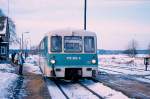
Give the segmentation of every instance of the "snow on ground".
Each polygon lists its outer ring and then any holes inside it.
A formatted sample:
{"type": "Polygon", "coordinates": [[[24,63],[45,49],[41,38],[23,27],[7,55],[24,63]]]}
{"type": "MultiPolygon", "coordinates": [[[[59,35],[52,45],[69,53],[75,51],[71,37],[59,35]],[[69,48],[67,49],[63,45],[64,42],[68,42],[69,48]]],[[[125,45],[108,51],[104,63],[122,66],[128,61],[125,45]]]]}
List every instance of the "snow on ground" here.
{"type": "Polygon", "coordinates": [[[18,77],[19,76],[13,73],[9,73],[13,70],[15,70],[9,65],[11,64],[0,64],[0,93],[1,91],[0,95],[0,99],[6,99],[11,96],[8,95],[10,95],[9,90],[10,90],[10,86],[17,80],[18,77]]]}
{"type": "Polygon", "coordinates": [[[28,63],[24,63],[24,67],[25,67],[29,70],[27,71],[33,73],[37,74],[41,74],[41,72],[39,66],[35,66],[34,64],[28,63]]]}
{"type": "Polygon", "coordinates": [[[96,83],[91,80],[85,80],[81,83],[85,85],[92,90],[100,95],[105,99],[129,99],[129,98],[120,92],[114,90],[106,86],[101,83],[98,82],[96,83]]]}
{"type": "MultiPolygon", "coordinates": [[[[15,90],[12,88],[15,88],[17,83],[19,79],[19,77],[16,73],[15,75],[15,68],[12,68],[14,67],[10,65],[12,64],[6,63],[2,63],[4,64],[0,64],[0,99],[8,99],[14,97],[13,94],[14,96],[14,92],[11,91],[15,90]]],[[[24,66],[27,66],[29,70],[29,72],[35,73],[37,74],[41,74],[41,72],[35,61],[37,58],[36,56],[31,56],[30,58],[29,56],[24,64],[24,66]]]]}
{"type": "Polygon", "coordinates": [[[38,56],[36,55],[30,55],[30,56],[26,58],[25,62],[28,63],[32,64],[37,65],[38,60],[38,56]]]}
{"type": "Polygon", "coordinates": [[[62,84],[60,85],[61,87],[65,92],[70,99],[99,99],[99,98],[86,89],[80,85],[76,83],[69,83],[67,84],[62,84]]]}
{"type": "Polygon", "coordinates": [[[48,88],[48,89],[52,99],[66,99],[62,92],[61,92],[55,83],[50,80],[46,79],[47,81],[46,80],[48,88]]]}
{"type": "Polygon", "coordinates": [[[6,63],[2,64],[0,64],[0,72],[8,72],[10,73],[16,70],[13,68],[12,67],[10,64],[6,63]]]}
{"type": "Polygon", "coordinates": [[[108,66],[104,65],[106,66],[100,68],[107,69],[108,69],[112,71],[117,71],[113,73],[117,73],[116,72],[130,75],[150,75],[150,71],[141,70],[137,70],[131,67],[132,68],[120,68],[113,66],[106,65],[108,66]]]}
{"type": "Polygon", "coordinates": [[[24,64],[24,67],[27,67],[29,72],[35,73],[36,74],[41,74],[41,72],[39,66],[37,64],[37,58],[39,58],[35,55],[30,55],[32,56],[27,57],[24,64]]]}
{"type": "Polygon", "coordinates": [[[148,76],[144,77],[150,79],[150,75],[148,76]]]}
{"type": "Polygon", "coordinates": [[[113,74],[123,74],[135,76],[134,78],[136,78],[138,80],[148,82],[150,83],[150,78],[149,80],[150,72],[150,64],[148,67],[148,71],[145,71],[144,58],[146,56],[140,55],[139,56],[135,58],[131,58],[125,55],[100,55],[98,56],[99,58],[99,70],[105,72],[113,74]],[[140,76],[139,77],[139,78],[136,77],[140,76]],[[149,79],[146,79],[147,78],[149,79]]]}

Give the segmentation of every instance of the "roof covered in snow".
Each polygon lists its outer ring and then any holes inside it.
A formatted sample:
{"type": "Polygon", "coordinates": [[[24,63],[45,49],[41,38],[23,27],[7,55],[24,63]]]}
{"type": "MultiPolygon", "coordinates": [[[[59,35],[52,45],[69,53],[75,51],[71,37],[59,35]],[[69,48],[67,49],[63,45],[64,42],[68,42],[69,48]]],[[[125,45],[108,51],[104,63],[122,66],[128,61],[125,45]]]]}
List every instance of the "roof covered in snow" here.
{"type": "Polygon", "coordinates": [[[0,34],[5,34],[6,32],[7,19],[5,17],[4,22],[1,22],[0,25],[0,34]]]}
{"type": "Polygon", "coordinates": [[[94,32],[88,31],[81,29],[74,29],[68,28],[66,29],[61,29],[52,31],[46,34],[48,37],[48,35],[52,35],[65,36],[63,35],[68,36],[66,35],[71,36],[80,36],[84,35],[89,36],[96,36],[96,34],[94,32]]]}

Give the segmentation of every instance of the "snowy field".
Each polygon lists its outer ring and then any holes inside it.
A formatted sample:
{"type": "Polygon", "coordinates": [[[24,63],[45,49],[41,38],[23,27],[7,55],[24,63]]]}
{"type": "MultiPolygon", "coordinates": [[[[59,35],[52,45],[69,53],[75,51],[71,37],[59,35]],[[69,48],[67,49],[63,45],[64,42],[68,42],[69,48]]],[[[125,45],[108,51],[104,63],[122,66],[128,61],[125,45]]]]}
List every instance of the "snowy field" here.
{"type": "Polygon", "coordinates": [[[131,58],[127,56],[123,55],[100,55],[98,56],[99,60],[99,71],[104,72],[106,72],[112,74],[120,74],[133,76],[133,78],[134,78],[141,81],[150,83],[150,66],[149,64],[148,69],[149,70],[145,71],[144,59],[142,55],[139,55],[139,56],[135,58],[131,58]]]}

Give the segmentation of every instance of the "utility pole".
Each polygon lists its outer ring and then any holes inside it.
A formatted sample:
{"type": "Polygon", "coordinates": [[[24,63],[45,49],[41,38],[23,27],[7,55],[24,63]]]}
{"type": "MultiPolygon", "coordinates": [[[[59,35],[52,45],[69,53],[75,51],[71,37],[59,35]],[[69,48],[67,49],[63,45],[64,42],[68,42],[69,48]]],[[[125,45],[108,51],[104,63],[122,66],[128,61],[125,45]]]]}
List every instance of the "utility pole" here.
{"type": "Polygon", "coordinates": [[[24,48],[23,47],[24,44],[23,43],[23,32],[22,35],[22,53],[24,48]]]}
{"type": "Polygon", "coordinates": [[[86,30],[86,21],[87,9],[87,0],[84,0],[84,30],[86,30]]]}
{"type": "Polygon", "coordinates": [[[9,16],[10,12],[10,1],[8,0],[7,3],[7,13],[8,13],[7,17],[11,17],[9,16]]]}
{"type": "Polygon", "coordinates": [[[21,40],[23,39],[19,38],[20,50],[22,50],[22,46],[21,43],[22,45],[21,40]]]}

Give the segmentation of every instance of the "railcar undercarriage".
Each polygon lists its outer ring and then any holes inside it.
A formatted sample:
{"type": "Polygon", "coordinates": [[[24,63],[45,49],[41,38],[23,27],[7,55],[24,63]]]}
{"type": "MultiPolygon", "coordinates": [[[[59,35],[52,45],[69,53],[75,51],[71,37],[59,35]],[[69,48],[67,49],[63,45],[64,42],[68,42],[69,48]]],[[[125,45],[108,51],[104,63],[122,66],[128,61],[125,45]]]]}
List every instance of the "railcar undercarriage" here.
{"type": "Polygon", "coordinates": [[[78,79],[82,77],[82,68],[66,68],[65,71],[65,79],[74,80],[78,79]]]}

